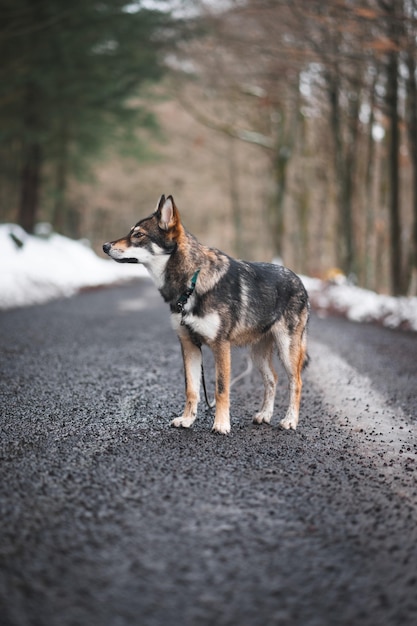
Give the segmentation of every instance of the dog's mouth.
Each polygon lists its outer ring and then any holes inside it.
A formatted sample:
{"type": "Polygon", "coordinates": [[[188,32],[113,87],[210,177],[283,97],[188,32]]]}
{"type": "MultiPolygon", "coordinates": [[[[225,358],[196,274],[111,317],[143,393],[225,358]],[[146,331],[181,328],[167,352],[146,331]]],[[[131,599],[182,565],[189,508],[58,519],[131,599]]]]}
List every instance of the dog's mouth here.
{"type": "Polygon", "coordinates": [[[138,264],[140,262],[135,258],[124,258],[118,259],[114,257],[112,257],[113,259],[119,263],[134,263],[138,264]]]}
{"type": "Polygon", "coordinates": [[[103,246],[103,251],[114,260],[119,263],[134,263],[138,264],[139,263],[138,259],[137,259],[133,257],[118,257],[117,255],[117,251],[112,250],[112,246],[111,243],[105,243],[103,246]]]}

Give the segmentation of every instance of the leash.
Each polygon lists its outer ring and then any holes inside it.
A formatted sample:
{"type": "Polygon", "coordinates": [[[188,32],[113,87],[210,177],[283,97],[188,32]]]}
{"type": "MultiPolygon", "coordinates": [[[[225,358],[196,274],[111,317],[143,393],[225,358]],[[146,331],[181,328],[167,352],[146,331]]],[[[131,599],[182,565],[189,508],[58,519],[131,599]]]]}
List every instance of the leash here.
{"type": "MultiPolygon", "coordinates": [[[[213,409],[215,407],[216,403],[215,397],[210,403],[208,396],[206,385],[204,372],[203,359],[201,361],[201,376],[203,387],[205,400],[206,404],[209,409],[213,409]]],[[[201,349],[200,347],[201,355],[202,353],[201,349]]]]}
{"type": "MultiPolygon", "coordinates": [[[[205,379],[204,370],[203,359],[202,357],[201,366],[201,377],[203,386],[205,401],[209,409],[213,409],[216,405],[215,397],[210,403],[208,396],[205,379]]],[[[250,374],[253,368],[253,364],[251,358],[247,356],[247,366],[245,370],[238,375],[231,381],[230,385],[230,389],[241,379],[246,376],[250,374]]],[[[200,350],[202,355],[201,347],[200,345],[200,350]]]]}

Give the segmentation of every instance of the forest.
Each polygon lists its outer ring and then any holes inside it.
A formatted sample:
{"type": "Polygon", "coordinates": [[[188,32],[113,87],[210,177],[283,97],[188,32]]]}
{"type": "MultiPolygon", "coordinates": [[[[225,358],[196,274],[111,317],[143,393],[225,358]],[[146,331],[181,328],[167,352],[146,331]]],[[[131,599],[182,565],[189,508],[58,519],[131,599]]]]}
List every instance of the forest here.
{"type": "Polygon", "coordinates": [[[360,286],[397,295],[417,295],[417,0],[245,0],[222,2],[132,2],[109,0],[92,3],[75,0],[69,5],[62,0],[0,0],[0,221],[17,222],[29,232],[35,232],[38,221],[49,221],[58,232],[99,242],[105,228],[121,228],[122,221],[136,215],[143,201],[155,203],[160,193],[173,192],[186,200],[189,226],[212,245],[223,245],[233,254],[265,260],[279,257],[297,271],[324,277],[338,271],[360,286]]]}

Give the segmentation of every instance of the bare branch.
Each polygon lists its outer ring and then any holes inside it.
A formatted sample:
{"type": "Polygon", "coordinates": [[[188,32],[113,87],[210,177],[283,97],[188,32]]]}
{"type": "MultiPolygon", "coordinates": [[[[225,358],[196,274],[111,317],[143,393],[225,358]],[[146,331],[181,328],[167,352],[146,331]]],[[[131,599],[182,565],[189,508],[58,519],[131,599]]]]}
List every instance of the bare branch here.
{"type": "Polygon", "coordinates": [[[192,116],[199,123],[210,129],[236,139],[256,145],[269,151],[273,151],[276,147],[272,139],[264,134],[250,130],[237,128],[230,124],[220,122],[206,115],[192,105],[189,100],[185,98],[182,92],[179,89],[176,93],[176,97],[186,112],[192,116]]]}

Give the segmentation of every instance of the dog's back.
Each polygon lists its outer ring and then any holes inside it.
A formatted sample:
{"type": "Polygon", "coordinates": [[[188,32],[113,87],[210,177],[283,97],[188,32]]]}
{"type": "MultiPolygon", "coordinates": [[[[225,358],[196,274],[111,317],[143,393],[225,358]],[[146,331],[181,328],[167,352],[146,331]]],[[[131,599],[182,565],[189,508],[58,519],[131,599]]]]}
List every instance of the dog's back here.
{"type": "MultiPolygon", "coordinates": [[[[244,345],[258,341],[264,334],[271,330],[274,324],[282,318],[291,334],[304,310],[308,312],[308,297],[302,282],[297,275],[285,267],[273,264],[247,262],[234,259],[216,250],[210,249],[211,254],[223,259],[223,267],[227,268],[209,288],[204,283],[205,271],[200,270],[199,282],[196,288],[196,295],[188,314],[201,317],[216,312],[219,318],[219,332],[215,339],[225,339],[236,345],[244,345]]],[[[185,312],[182,322],[187,324],[187,312],[185,312]]]]}

